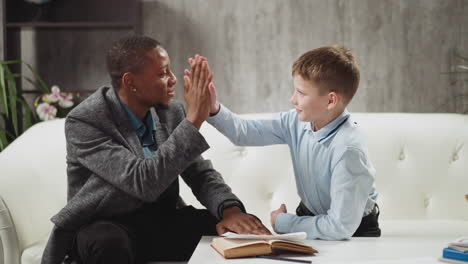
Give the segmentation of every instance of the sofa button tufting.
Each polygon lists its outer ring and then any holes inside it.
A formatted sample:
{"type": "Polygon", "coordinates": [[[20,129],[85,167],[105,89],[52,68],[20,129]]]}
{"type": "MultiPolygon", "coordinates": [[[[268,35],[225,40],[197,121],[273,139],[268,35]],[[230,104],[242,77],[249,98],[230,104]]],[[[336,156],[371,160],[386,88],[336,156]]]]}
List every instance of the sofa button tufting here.
{"type": "Polygon", "coordinates": [[[427,208],[429,207],[431,198],[430,197],[426,197],[424,200],[424,207],[427,208]]]}
{"type": "Polygon", "coordinates": [[[459,158],[458,154],[456,153],[454,153],[452,159],[453,161],[457,161],[459,158]]]}
{"type": "Polygon", "coordinates": [[[405,159],[405,155],[402,151],[399,156],[399,160],[401,161],[405,159]]]}
{"type": "Polygon", "coordinates": [[[246,148],[244,147],[239,147],[235,150],[237,151],[239,156],[245,156],[247,152],[246,148]]]}

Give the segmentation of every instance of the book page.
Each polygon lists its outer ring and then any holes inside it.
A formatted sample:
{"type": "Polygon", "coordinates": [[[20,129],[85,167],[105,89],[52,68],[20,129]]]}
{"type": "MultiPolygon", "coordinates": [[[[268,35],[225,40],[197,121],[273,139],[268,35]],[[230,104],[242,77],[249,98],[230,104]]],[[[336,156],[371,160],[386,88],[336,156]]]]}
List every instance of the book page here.
{"type": "Polygon", "coordinates": [[[228,239],[215,238],[212,240],[217,242],[216,243],[220,245],[222,250],[239,247],[247,246],[260,243],[267,244],[267,242],[263,240],[248,240],[238,239],[234,240],[228,239]]]}
{"type": "Polygon", "coordinates": [[[449,246],[453,246],[464,247],[468,249],[468,237],[459,237],[461,238],[457,238],[456,240],[449,244],[449,246]]]}
{"type": "Polygon", "coordinates": [[[269,235],[265,235],[243,234],[238,234],[231,232],[227,232],[221,235],[224,237],[231,239],[237,239],[258,240],[287,240],[296,241],[305,240],[307,236],[305,232],[300,232],[283,234],[269,235]]]}
{"type": "Polygon", "coordinates": [[[312,254],[319,253],[316,249],[311,246],[306,244],[299,241],[281,240],[269,240],[268,242],[272,247],[273,251],[283,250],[290,251],[312,254]]]}
{"type": "Polygon", "coordinates": [[[214,237],[211,245],[216,251],[226,258],[232,258],[252,256],[269,254],[273,253],[271,247],[266,241],[262,240],[250,240],[232,239],[228,239],[224,237],[214,237]]]}

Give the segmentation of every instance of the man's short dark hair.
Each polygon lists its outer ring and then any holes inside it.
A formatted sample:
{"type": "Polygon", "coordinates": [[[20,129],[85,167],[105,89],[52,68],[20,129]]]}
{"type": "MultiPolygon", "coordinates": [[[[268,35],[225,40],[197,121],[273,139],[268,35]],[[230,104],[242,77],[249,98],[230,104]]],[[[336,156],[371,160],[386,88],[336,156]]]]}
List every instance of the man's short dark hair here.
{"type": "Polygon", "coordinates": [[[162,45],[159,42],[149,37],[137,35],[130,35],[119,40],[114,43],[107,53],[106,59],[108,72],[110,76],[112,85],[114,89],[119,90],[122,76],[127,72],[138,73],[143,69],[147,61],[147,52],[162,45]]]}

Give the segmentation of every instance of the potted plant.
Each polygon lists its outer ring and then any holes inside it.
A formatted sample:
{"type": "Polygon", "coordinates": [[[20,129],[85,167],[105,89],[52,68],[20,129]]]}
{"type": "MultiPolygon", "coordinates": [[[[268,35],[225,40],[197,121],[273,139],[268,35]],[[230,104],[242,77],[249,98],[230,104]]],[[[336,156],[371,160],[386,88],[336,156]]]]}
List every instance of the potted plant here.
{"type": "Polygon", "coordinates": [[[74,105],[74,99],[80,94],[61,92],[59,87],[55,85],[50,88],[33,68],[31,65],[19,60],[12,60],[10,61],[0,61],[0,152],[4,149],[24,131],[41,120],[49,120],[61,117],[65,117],[74,105]],[[16,82],[18,78],[23,78],[39,90],[42,94],[38,96],[34,102],[35,109],[33,110],[22,95],[18,94],[16,82]],[[9,65],[24,64],[33,74],[34,80],[23,75],[11,72],[9,65]]]}

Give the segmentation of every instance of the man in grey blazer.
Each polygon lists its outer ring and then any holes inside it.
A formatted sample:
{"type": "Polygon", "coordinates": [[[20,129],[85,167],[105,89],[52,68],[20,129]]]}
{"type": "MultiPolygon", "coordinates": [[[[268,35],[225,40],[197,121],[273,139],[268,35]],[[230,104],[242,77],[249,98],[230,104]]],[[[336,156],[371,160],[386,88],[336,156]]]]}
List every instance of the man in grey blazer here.
{"type": "Polygon", "coordinates": [[[199,56],[191,66],[193,75],[184,78],[184,94],[187,105],[187,113],[180,103],[172,102],[175,92],[176,79],[172,71],[168,54],[156,40],[142,36],[130,36],[116,42],[107,54],[107,62],[113,88],[105,87],[101,88],[76,107],[67,117],[65,127],[67,147],[68,201],[65,207],[51,219],[55,225],[43,255],[42,263],[61,263],[65,260],[81,263],[142,263],[155,260],[188,260],[202,235],[214,235],[228,231],[242,233],[269,234],[268,230],[255,216],[247,214],[242,203],[224,182],[220,174],[212,168],[210,161],[202,159],[201,154],[209,147],[198,129],[208,117],[210,110],[210,89],[213,75],[204,58],[199,56]],[[190,187],[197,198],[207,209],[199,210],[185,204],[179,195],[179,174],[190,187]]]}

